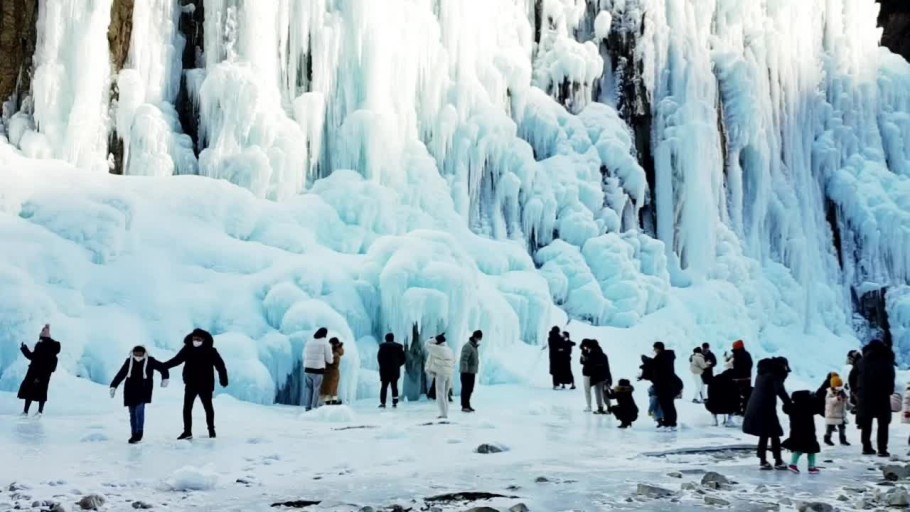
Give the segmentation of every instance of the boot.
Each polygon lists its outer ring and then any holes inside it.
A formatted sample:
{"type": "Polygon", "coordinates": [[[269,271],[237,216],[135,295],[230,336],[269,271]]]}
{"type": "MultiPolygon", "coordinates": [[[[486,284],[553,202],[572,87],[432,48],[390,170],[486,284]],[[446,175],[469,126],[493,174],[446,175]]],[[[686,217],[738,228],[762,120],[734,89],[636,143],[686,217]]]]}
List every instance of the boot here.
{"type": "Polygon", "coordinates": [[[129,439],[128,442],[130,444],[136,444],[137,442],[137,434],[135,433],[133,433],[129,439]]]}
{"type": "Polygon", "coordinates": [[[847,440],[845,436],[841,436],[840,440],[839,441],[841,446],[851,446],[851,445],[847,440]]]}
{"type": "Polygon", "coordinates": [[[399,401],[397,398],[393,398],[392,407],[396,409],[399,401]]]}
{"type": "Polygon", "coordinates": [[[209,437],[209,438],[214,439],[216,438],[216,432],[214,427],[209,427],[208,431],[209,437]]]}
{"type": "Polygon", "coordinates": [[[759,469],[763,471],[770,471],[774,469],[774,468],[771,464],[766,461],[761,461],[760,464],[759,469]]]}
{"type": "Polygon", "coordinates": [[[601,407],[596,411],[594,411],[594,414],[598,415],[602,415],[606,414],[605,410],[601,407]]]}
{"type": "Polygon", "coordinates": [[[387,406],[383,403],[384,404],[380,404],[379,407],[381,409],[385,409],[386,407],[387,406]]]}
{"type": "Polygon", "coordinates": [[[183,432],[178,438],[178,440],[192,440],[193,436],[192,433],[188,432],[183,432]]]}
{"type": "Polygon", "coordinates": [[[834,446],[834,444],[832,441],[830,436],[829,435],[825,435],[827,436],[824,436],[824,443],[828,446],[834,446]]]}

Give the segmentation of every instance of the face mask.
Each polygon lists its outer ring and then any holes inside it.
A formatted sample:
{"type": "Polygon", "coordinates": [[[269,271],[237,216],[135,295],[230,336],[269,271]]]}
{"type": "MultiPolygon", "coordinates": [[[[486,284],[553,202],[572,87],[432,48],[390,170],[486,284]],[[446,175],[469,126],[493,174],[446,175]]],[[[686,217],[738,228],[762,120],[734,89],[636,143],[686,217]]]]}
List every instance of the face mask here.
{"type": "Polygon", "coordinates": [[[203,342],[199,340],[193,340],[193,342],[192,342],[194,347],[198,348],[202,346],[203,342]]]}
{"type": "Polygon", "coordinates": [[[133,358],[136,362],[142,362],[144,358],[144,356],[138,356],[134,355],[133,358]]]}

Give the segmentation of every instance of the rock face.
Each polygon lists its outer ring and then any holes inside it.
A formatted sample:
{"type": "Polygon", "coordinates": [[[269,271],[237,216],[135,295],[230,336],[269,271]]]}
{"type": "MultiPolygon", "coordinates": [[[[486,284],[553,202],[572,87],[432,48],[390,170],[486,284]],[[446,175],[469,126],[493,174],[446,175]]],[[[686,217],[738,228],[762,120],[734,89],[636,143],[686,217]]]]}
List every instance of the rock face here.
{"type": "Polygon", "coordinates": [[[901,55],[910,62],[910,3],[905,0],[879,0],[881,7],[878,20],[878,25],[883,28],[882,45],[887,47],[893,52],[901,55]]]}
{"type": "Polygon", "coordinates": [[[13,111],[18,110],[22,100],[27,94],[30,88],[32,58],[35,51],[37,35],[38,0],[1,0],[0,5],[0,73],[0,104],[11,98],[14,99],[13,111]]]}
{"type": "Polygon", "coordinates": [[[133,10],[135,0],[114,0],[111,9],[111,20],[108,32],[108,38],[110,49],[113,72],[117,72],[123,68],[129,53],[131,39],[133,10]]]}

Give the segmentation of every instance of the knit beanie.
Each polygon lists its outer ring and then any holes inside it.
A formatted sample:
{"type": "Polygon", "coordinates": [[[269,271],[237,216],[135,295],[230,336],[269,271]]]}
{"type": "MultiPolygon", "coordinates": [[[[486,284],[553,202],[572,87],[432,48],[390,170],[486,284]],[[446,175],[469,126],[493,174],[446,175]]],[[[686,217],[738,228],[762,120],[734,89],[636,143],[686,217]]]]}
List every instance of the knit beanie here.
{"type": "Polygon", "coordinates": [[[830,382],[830,386],[833,388],[842,388],[844,383],[843,382],[843,381],[839,375],[835,373],[831,377],[830,382]]]}
{"type": "Polygon", "coordinates": [[[51,336],[50,329],[50,325],[49,324],[45,324],[42,329],[40,333],[40,338],[50,338],[51,336]]]}
{"type": "Polygon", "coordinates": [[[743,340],[736,340],[733,344],[732,346],[733,350],[741,350],[745,349],[745,346],[743,340]]]}

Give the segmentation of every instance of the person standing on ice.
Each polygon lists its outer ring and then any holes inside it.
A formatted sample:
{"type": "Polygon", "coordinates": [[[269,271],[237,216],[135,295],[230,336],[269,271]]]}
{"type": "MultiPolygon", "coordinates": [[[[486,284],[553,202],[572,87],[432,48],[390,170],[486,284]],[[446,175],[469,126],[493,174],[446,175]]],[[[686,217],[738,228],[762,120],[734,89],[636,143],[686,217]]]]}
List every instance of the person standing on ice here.
{"type": "Polygon", "coordinates": [[[783,402],[785,410],[789,410],[790,398],[785,390],[784,383],[789,371],[789,366],[785,358],[770,358],[759,361],[755,388],[747,405],[742,428],[744,433],[759,437],[757,452],[761,470],[787,470],[788,466],[784,464],[781,454],[781,439],[783,432],[778,416],[778,398],[783,402]],[[774,458],[774,466],[768,463],[767,458],[769,440],[774,458]]]}
{"type": "Polygon", "coordinates": [[[888,446],[889,434],[888,430],[892,415],[891,398],[895,389],[895,357],[891,349],[880,340],[874,340],[864,347],[857,378],[857,423],[861,430],[861,436],[864,456],[877,454],[881,457],[889,457],[888,446]],[[872,424],[874,420],[877,424],[877,453],[871,443],[872,424]]]}
{"type": "Polygon", "coordinates": [[[549,363],[550,373],[552,377],[553,387],[554,390],[564,387],[562,380],[561,365],[562,355],[566,349],[562,335],[558,326],[553,326],[548,335],[549,363]]]}
{"type": "Polygon", "coordinates": [[[673,350],[667,350],[663,342],[657,341],[653,346],[655,356],[652,362],[653,368],[653,383],[663,418],[663,430],[668,431],[675,431],[677,427],[677,413],[675,405],[675,401],[682,391],[681,381],[675,372],[675,354],[673,350]]]}
{"type": "Polygon", "coordinates": [[[327,339],[328,330],[323,327],[317,330],[312,338],[306,344],[304,350],[304,392],[302,404],[307,412],[320,407],[320,393],[327,366],[334,362],[334,355],[330,344],[327,339]]]}
{"type": "Polygon", "coordinates": [[[573,347],[577,344],[571,340],[571,336],[568,331],[564,331],[562,335],[564,350],[560,354],[560,372],[562,376],[561,381],[563,388],[568,384],[572,390],[576,389],[572,367],[572,355],[573,347]]]}
{"type": "Polygon", "coordinates": [[[731,367],[732,372],[731,375],[733,382],[739,391],[741,407],[739,413],[744,414],[746,405],[752,391],[752,377],[753,361],[750,353],[746,350],[743,340],[738,340],[733,343],[731,358],[732,362],[731,367]]]}
{"type": "Polygon", "coordinates": [[[340,367],[341,359],[344,354],[343,343],[337,338],[332,337],[329,341],[332,350],[333,358],[332,362],[326,364],[324,377],[322,382],[320,391],[323,403],[330,405],[341,405],[338,395],[338,390],[340,382],[340,367]]]}
{"type": "Polygon", "coordinates": [[[860,363],[862,359],[862,353],[857,350],[851,350],[847,356],[847,365],[850,366],[850,370],[848,374],[847,389],[849,400],[849,408],[850,412],[855,414],[858,400],[858,395],[857,391],[858,387],[858,379],[860,363]]]}
{"type": "Polygon", "coordinates": [[[473,393],[479,368],[479,344],[483,337],[482,331],[475,330],[468,342],[463,346],[460,357],[461,400],[462,412],[469,413],[476,412],[471,405],[471,397],[473,393]]]}
{"type": "Polygon", "coordinates": [[[582,360],[582,367],[585,385],[586,398],[588,402],[588,410],[590,410],[590,395],[593,390],[597,408],[594,414],[600,415],[609,414],[609,391],[612,384],[612,378],[608,358],[596,340],[592,339],[586,339],[581,342],[582,360]]]}
{"type": "Polygon", "coordinates": [[[839,433],[839,438],[841,446],[851,446],[846,437],[846,405],[849,399],[843,389],[843,380],[835,373],[831,378],[829,387],[825,392],[825,399],[824,414],[826,426],[826,433],[824,439],[825,444],[829,446],[834,446],[832,436],[836,429],[839,433]]]}
{"type": "Polygon", "coordinates": [[[381,383],[380,402],[380,408],[385,408],[388,388],[391,386],[392,392],[392,404],[393,408],[397,407],[399,396],[398,383],[401,373],[401,367],[405,364],[406,360],[405,352],[403,346],[395,341],[392,333],[385,334],[385,342],[380,345],[377,357],[381,383]]]}
{"type": "Polygon", "coordinates": [[[704,402],[704,384],[703,373],[710,367],[704,356],[700,347],[695,347],[692,354],[689,359],[691,371],[695,388],[695,393],[693,399],[693,403],[699,404],[704,402]]]}
{"type": "Polygon", "coordinates": [[[792,452],[791,464],[788,469],[795,474],[799,473],[798,463],[803,454],[808,455],[808,474],[820,474],[816,464],[816,456],[821,450],[817,438],[814,418],[817,413],[816,401],[813,393],[807,390],[793,392],[789,406],[784,406],[784,412],[789,416],[790,430],[790,435],[782,444],[783,448],[792,452]]]}
{"type": "Polygon", "coordinates": [[[455,357],[451,348],[446,345],[446,339],[444,335],[440,334],[426,345],[428,356],[425,365],[425,370],[427,374],[431,375],[435,383],[435,398],[439,411],[439,419],[446,419],[448,415],[448,393],[450,389],[455,367],[455,357]]]}
{"type": "Polygon", "coordinates": [[[158,371],[161,375],[161,388],[167,387],[169,380],[169,373],[164,364],[149,356],[144,346],[136,346],[132,350],[130,355],[112,381],[110,387],[110,397],[114,397],[117,389],[121,383],[125,383],[123,394],[124,406],[128,408],[130,417],[131,433],[129,444],[136,444],[142,440],[144,431],[145,405],[152,402],[154,379],[154,372],[158,371]]]}
{"type": "Polygon", "coordinates": [[[40,418],[43,414],[48,392],[50,378],[57,368],[59,354],[61,350],[61,344],[50,336],[50,324],[45,324],[40,332],[38,341],[32,351],[24,342],[20,346],[20,350],[25,358],[30,361],[26,375],[21,384],[18,393],[18,398],[25,401],[22,416],[28,416],[32,402],[38,402],[38,411],[34,416],[40,418]]]}
{"type": "Polygon", "coordinates": [[[214,345],[213,336],[207,331],[200,329],[196,329],[185,337],[184,345],[175,357],[164,363],[164,367],[169,370],[182,364],[184,365],[182,373],[185,388],[183,408],[183,432],[177,440],[187,440],[192,439],[192,410],[197,396],[201,402],[206,414],[206,420],[210,439],[216,437],[215,426],[215,413],[213,403],[215,384],[215,374],[217,370],[220,384],[223,388],[228,386],[228,374],[223,360],[214,345]]]}

